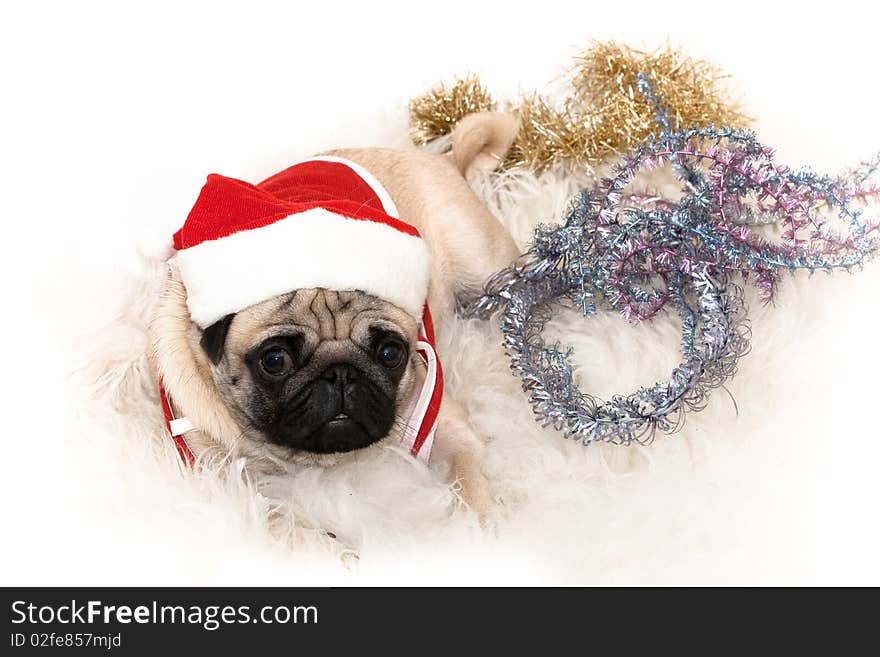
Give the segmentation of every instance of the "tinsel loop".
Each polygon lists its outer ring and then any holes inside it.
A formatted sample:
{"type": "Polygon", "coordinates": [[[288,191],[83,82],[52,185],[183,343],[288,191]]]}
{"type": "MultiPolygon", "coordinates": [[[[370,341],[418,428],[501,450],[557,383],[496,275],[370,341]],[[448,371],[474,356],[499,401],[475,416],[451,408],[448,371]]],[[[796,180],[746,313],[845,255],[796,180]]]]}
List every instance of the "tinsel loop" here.
{"type": "Polygon", "coordinates": [[[486,285],[485,294],[466,309],[466,315],[482,317],[501,311],[503,339],[514,372],[521,377],[538,421],[586,444],[596,441],[624,444],[649,442],[657,430],[671,432],[680,425],[686,411],[702,409],[709,393],[736,373],[738,359],[749,349],[749,327],[741,288],[732,281],[754,282],[767,302],[774,296],[781,272],[851,270],[878,252],[878,222],[863,220],[861,202],[877,193],[880,155],[835,179],[806,170],[792,171],[774,161],[772,149],[760,144],[752,133],[732,128],[695,127],[679,130],[650,71],[637,72],[637,91],[651,106],[660,137],[649,139],[620,160],[595,189],[583,191],[574,201],[563,226],[538,228],[531,248],[511,267],[495,275],[486,285]],[[588,315],[596,312],[596,303],[603,300],[633,323],[649,319],[669,303],[682,318],[682,360],[666,381],[603,401],[580,391],[573,381],[569,351],[545,343],[541,335],[553,302],[566,301],[588,315]],[[672,169],[682,184],[680,199],[649,198],[628,193],[636,176],[660,167],[672,169]],[[781,237],[772,241],[760,235],[763,227],[776,227],[781,237]]]}

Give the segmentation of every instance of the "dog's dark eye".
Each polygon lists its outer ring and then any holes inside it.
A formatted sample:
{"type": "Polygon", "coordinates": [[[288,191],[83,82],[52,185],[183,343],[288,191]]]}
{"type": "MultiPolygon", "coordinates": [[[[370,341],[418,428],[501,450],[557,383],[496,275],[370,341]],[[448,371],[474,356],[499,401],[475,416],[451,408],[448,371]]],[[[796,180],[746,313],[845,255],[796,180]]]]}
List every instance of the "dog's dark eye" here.
{"type": "Polygon", "coordinates": [[[260,363],[263,370],[268,374],[272,376],[279,376],[287,373],[290,369],[292,365],[292,359],[289,353],[285,349],[278,347],[273,347],[264,351],[260,358],[260,363]]]}
{"type": "Polygon", "coordinates": [[[377,352],[377,357],[380,363],[389,369],[393,369],[399,366],[402,362],[405,356],[405,350],[402,344],[396,341],[393,340],[382,343],[377,352]]]}

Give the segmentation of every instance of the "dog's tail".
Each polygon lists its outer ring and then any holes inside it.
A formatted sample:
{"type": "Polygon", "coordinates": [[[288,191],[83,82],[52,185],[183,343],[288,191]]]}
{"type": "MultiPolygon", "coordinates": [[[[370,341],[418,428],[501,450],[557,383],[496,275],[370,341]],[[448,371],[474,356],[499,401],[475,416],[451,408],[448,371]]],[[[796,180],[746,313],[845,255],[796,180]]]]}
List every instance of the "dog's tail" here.
{"type": "Polygon", "coordinates": [[[480,112],[464,116],[455,127],[451,135],[451,149],[453,160],[463,176],[470,181],[478,174],[493,170],[498,166],[511,147],[519,131],[520,121],[517,115],[511,113],[493,112],[480,112]]]}

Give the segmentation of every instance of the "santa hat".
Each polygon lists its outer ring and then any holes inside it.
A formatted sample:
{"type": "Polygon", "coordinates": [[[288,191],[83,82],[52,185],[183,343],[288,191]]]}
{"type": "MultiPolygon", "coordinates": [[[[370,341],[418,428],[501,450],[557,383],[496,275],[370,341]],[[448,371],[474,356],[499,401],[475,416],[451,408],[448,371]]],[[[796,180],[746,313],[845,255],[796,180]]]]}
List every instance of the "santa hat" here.
{"type": "Polygon", "coordinates": [[[416,228],[398,219],[397,209],[384,187],[367,171],[355,163],[336,157],[320,157],[301,162],[256,185],[215,174],[210,175],[183,226],[174,234],[175,259],[187,292],[187,302],[192,320],[203,329],[226,316],[277,295],[301,288],[321,288],[338,291],[358,290],[392,303],[416,318],[421,318],[427,295],[431,255],[416,228]]]}

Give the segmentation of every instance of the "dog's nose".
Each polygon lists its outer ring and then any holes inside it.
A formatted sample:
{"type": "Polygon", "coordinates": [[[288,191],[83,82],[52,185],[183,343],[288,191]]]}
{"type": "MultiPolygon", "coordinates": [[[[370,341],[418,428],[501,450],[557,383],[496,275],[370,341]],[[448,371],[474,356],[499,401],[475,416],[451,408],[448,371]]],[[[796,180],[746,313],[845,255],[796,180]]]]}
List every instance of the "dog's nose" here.
{"type": "Polygon", "coordinates": [[[358,379],[360,374],[356,368],[349,364],[339,363],[329,367],[322,373],[321,378],[342,387],[358,379]]]}

